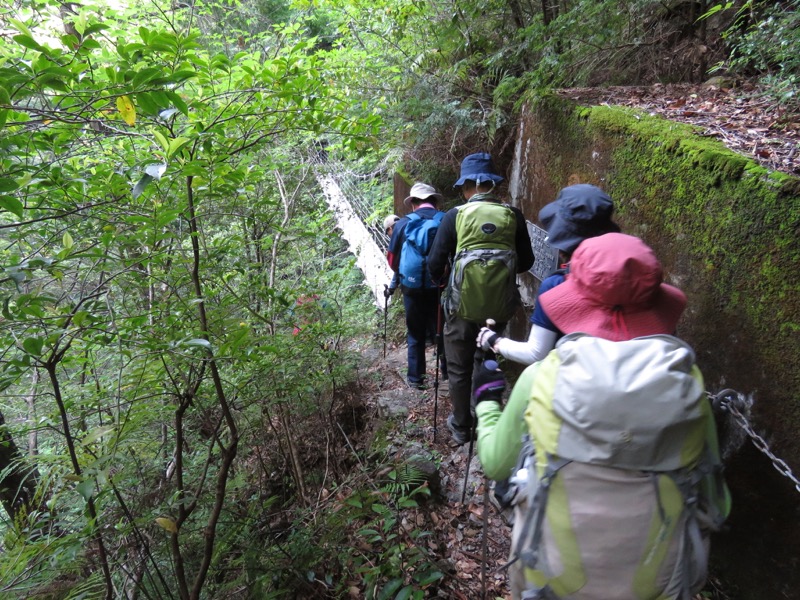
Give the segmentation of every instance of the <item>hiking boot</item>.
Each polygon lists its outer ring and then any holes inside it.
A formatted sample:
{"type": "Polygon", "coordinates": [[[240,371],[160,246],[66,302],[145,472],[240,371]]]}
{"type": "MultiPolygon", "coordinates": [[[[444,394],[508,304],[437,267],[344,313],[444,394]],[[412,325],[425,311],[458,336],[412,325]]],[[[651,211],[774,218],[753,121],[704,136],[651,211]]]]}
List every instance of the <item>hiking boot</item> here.
{"type": "Polygon", "coordinates": [[[498,508],[500,512],[512,506],[512,502],[516,493],[516,488],[510,483],[509,479],[499,481],[495,481],[492,494],[493,498],[492,504],[493,504],[498,508]]]}
{"type": "Polygon", "coordinates": [[[425,390],[429,388],[424,380],[413,380],[409,379],[407,382],[409,387],[420,390],[425,390]]]}
{"type": "Polygon", "coordinates": [[[472,428],[465,428],[456,426],[453,421],[454,415],[450,414],[447,419],[447,425],[448,429],[451,433],[452,440],[459,445],[462,445],[470,442],[472,435],[472,428]]]}

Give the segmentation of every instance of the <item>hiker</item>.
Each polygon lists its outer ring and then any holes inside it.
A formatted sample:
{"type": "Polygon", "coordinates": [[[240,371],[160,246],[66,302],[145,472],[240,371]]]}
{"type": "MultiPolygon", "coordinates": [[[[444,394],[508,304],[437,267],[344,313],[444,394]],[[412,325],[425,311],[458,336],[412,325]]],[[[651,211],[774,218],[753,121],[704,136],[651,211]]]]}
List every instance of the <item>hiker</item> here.
{"type": "MultiPolygon", "coordinates": [[[[391,240],[394,227],[396,223],[400,220],[399,216],[393,214],[386,217],[383,222],[384,231],[388,238],[391,240]]],[[[392,296],[399,285],[399,277],[397,272],[393,272],[393,276],[388,288],[389,289],[384,289],[384,295],[387,299],[392,296]]]]}
{"type": "Polygon", "coordinates": [[[400,217],[394,214],[388,216],[384,219],[383,224],[384,230],[387,236],[391,239],[393,232],[395,224],[400,220],[400,217]]]}
{"type": "Polygon", "coordinates": [[[504,410],[501,405],[505,382],[494,361],[486,361],[476,377],[474,407],[478,420],[477,452],[487,477],[525,480],[515,514],[509,575],[513,598],[594,600],[623,599],[652,600],[690,600],[705,581],[709,530],[717,529],[729,512],[730,500],[722,475],[714,420],[692,349],[673,335],[687,301],[682,291],[663,282],[662,268],[653,251],[641,240],[618,232],[584,240],[576,250],[565,282],[542,294],[539,300],[549,318],[565,335],[545,359],[528,367],[519,378],[504,410]]]}
{"type": "Polygon", "coordinates": [[[515,341],[485,327],[480,330],[476,342],[485,351],[491,350],[507,359],[524,364],[531,364],[545,357],[563,335],[544,312],[538,299],[540,295],[563,282],[568,271],[571,255],[583,240],[608,233],[621,231],[611,219],[614,208],[612,200],[602,189],[590,184],[577,184],[562,188],[555,201],[544,206],[539,213],[539,219],[547,233],[546,243],[559,252],[559,269],[542,281],[538,289],[533,312],[530,317],[531,326],[528,341],[515,341]]]}
{"type": "Polygon", "coordinates": [[[523,214],[519,209],[501,203],[494,188],[505,179],[495,171],[489,153],[476,153],[463,158],[460,176],[453,186],[461,191],[466,203],[449,210],[443,219],[429,256],[429,268],[434,279],[441,280],[450,266],[449,281],[442,301],[445,314],[444,344],[449,374],[449,387],[452,409],[447,422],[453,441],[460,445],[469,442],[473,435],[473,423],[470,406],[474,366],[482,361],[474,340],[487,318],[495,318],[497,331],[501,332],[520,303],[515,274],[529,271],[534,261],[531,242],[523,214]]]}
{"type": "MultiPolygon", "coordinates": [[[[431,277],[428,265],[428,254],[445,213],[437,210],[436,204],[444,198],[430,185],[418,182],[412,186],[409,196],[404,199],[404,205],[413,211],[394,224],[387,254],[389,264],[399,282],[403,297],[407,330],[407,354],[408,358],[407,381],[409,386],[424,390],[426,369],[425,348],[428,331],[436,331],[439,302],[439,288],[431,277]]],[[[447,379],[446,363],[442,357],[442,344],[441,339],[438,354],[442,368],[442,379],[447,379]]],[[[385,293],[391,294],[397,286],[393,284],[385,293]]]]}

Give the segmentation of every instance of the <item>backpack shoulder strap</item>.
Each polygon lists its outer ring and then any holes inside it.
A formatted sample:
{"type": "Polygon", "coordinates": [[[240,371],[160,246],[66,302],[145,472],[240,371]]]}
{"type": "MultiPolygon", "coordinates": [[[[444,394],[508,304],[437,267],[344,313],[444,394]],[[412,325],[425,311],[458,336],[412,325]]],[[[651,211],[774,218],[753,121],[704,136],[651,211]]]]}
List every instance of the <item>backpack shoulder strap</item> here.
{"type": "Polygon", "coordinates": [[[410,221],[421,220],[424,218],[416,212],[412,212],[405,216],[410,221]]]}

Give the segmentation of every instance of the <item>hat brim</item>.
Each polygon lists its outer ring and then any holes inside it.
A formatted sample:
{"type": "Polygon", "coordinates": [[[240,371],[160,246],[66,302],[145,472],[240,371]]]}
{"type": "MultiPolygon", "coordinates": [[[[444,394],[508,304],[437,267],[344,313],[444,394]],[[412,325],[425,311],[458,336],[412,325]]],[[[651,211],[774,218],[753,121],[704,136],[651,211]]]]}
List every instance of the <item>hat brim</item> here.
{"type": "Polygon", "coordinates": [[[548,234],[546,243],[556,249],[564,252],[571,253],[586,239],[610,233],[617,233],[621,231],[619,226],[615,222],[608,220],[598,227],[588,223],[584,225],[564,218],[559,212],[560,208],[556,200],[544,206],[539,213],[539,220],[548,234]]]}
{"type": "Polygon", "coordinates": [[[576,282],[568,277],[566,281],[542,294],[539,300],[544,311],[556,327],[565,334],[580,332],[613,341],[622,341],[643,336],[663,334],[671,335],[675,333],[677,324],[686,306],[686,296],[682,291],[675,287],[662,283],[647,305],[629,305],[621,309],[598,303],[584,296],[576,282]]]}
{"type": "Polygon", "coordinates": [[[504,177],[491,173],[477,173],[475,174],[470,174],[465,176],[461,176],[453,186],[455,188],[462,186],[465,182],[469,180],[476,181],[480,180],[481,182],[490,180],[497,184],[504,181],[504,177]]]}
{"type": "Polygon", "coordinates": [[[433,193],[423,198],[415,196],[409,196],[404,199],[403,202],[406,207],[410,206],[412,199],[416,199],[422,202],[432,202],[435,204],[443,200],[443,196],[438,193],[433,193]]]}
{"type": "Polygon", "coordinates": [[[558,205],[557,201],[552,201],[554,202],[550,202],[540,209],[538,218],[546,230],[548,226],[552,221],[556,215],[558,210],[558,205]]]}
{"type": "Polygon", "coordinates": [[[567,253],[572,253],[584,240],[609,233],[616,233],[620,232],[620,227],[612,221],[608,221],[601,227],[596,227],[588,225],[584,227],[572,222],[566,220],[557,215],[551,221],[549,227],[544,227],[548,233],[546,243],[552,247],[567,253]]]}

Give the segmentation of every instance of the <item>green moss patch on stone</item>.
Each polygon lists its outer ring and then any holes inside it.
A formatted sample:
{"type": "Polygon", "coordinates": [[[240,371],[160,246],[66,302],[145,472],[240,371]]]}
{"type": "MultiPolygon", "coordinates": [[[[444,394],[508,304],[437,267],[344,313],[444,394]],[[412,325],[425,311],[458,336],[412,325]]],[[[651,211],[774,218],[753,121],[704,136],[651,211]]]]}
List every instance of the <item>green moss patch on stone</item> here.
{"type": "Polygon", "coordinates": [[[800,180],[789,175],[770,172],[756,162],[725,147],[719,140],[699,135],[700,129],[625,107],[581,106],[559,98],[538,98],[527,126],[535,153],[529,160],[529,170],[542,180],[535,183],[536,203],[523,207],[529,217],[536,214],[550,192],[576,181],[600,184],[614,199],[623,230],[643,237],[653,247],[665,265],[669,279],[690,294],[690,305],[681,330],[703,355],[715,357],[708,372],[712,380],[738,380],[745,391],[757,390],[775,399],[786,398],[786,390],[800,388],[800,359],[796,352],[796,332],[800,326],[800,295],[798,269],[800,258],[800,180]],[[745,374],[743,366],[750,364],[753,372],[745,374]]]}

